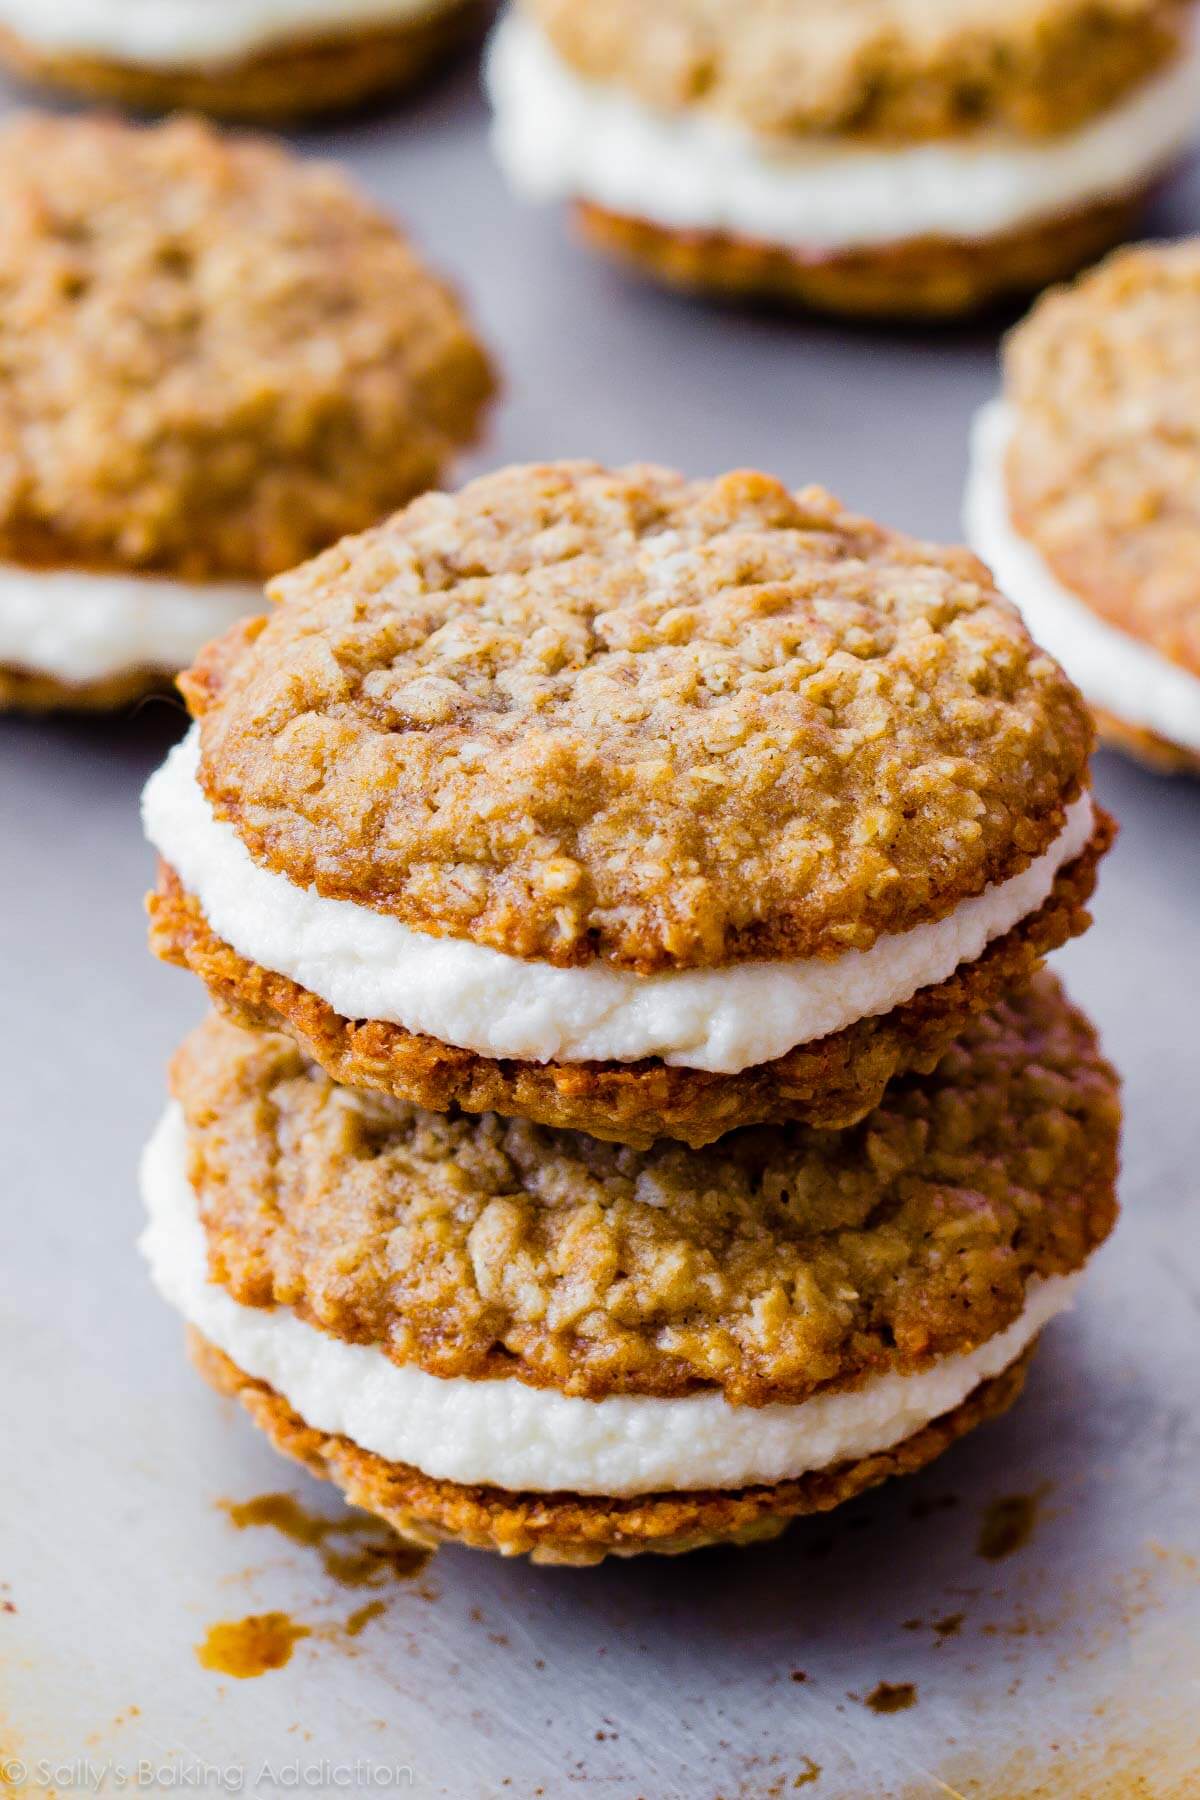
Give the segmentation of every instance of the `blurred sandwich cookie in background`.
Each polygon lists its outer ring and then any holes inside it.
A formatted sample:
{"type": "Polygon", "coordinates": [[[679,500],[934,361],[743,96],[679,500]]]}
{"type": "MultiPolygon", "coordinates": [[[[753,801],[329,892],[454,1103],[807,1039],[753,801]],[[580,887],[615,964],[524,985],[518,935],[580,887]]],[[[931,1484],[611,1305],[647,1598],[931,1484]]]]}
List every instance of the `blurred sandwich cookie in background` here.
{"type": "Polygon", "coordinates": [[[1177,0],[866,0],[852,6],[801,0],[517,0],[493,39],[488,61],[496,155],[515,189],[533,199],[572,202],[584,236],[599,248],[672,286],[770,298],[856,314],[907,317],[955,315],[1069,275],[1129,233],[1142,195],[1196,136],[1200,123],[1200,54],[1192,7],[1177,0]]]}
{"type": "Polygon", "coordinates": [[[1073,286],[1046,296],[1006,342],[1003,392],[976,419],[964,524],[973,548],[989,563],[1003,592],[1020,607],[1031,632],[1064,666],[1093,706],[1103,735],[1154,766],[1200,773],[1200,238],[1122,251],[1073,286]]]}
{"type": "Polygon", "coordinates": [[[108,121],[25,116],[0,134],[0,708],[112,708],[164,683],[238,617],[263,610],[262,581],[341,535],[364,526],[440,478],[457,448],[473,439],[494,384],[491,368],[454,295],[420,260],[401,233],[332,167],[302,161],[266,141],[223,138],[203,123],[182,120],[146,130],[108,121]]]}
{"type": "Polygon", "coordinates": [[[48,0],[0,0],[0,63],[25,80],[144,110],[195,109],[231,119],[277,121],[340,110],[413,86],[483,27],[487,11],[480,0],[48,0]]]}

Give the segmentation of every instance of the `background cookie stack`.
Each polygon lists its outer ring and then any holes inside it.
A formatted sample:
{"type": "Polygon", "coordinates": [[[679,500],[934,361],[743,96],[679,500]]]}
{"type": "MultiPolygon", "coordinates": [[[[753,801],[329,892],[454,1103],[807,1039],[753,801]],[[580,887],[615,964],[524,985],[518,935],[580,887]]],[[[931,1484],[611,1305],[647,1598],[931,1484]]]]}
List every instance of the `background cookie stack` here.
{"type": "Polygon", "coordinates": [[[221,1008],[176,1057],[173,1106],[146,1156],[147,1251],[158,1285],[190,1322],[199,1366],[288,1450],[404,1531],[568,1562],[758,1537],[930,1457],[1016,1396],[1034,1340],[1112,1224],[1118,1119],[1114,1077],[1039,958],[1088,924],[1085,905],[1112,828],[1087,788],[1091,725],[1080,695],[1033,643],[971,555],[911,541],[755,473],[693,483],[656,468],[563,464],[506,469],[453,495],[435,494],[273,584],[276,610],[217,639],[180,683],[198,724],[149,785],[143,810],[164,867],[151,907],[154,949],[201,975],[221,1008]]]}

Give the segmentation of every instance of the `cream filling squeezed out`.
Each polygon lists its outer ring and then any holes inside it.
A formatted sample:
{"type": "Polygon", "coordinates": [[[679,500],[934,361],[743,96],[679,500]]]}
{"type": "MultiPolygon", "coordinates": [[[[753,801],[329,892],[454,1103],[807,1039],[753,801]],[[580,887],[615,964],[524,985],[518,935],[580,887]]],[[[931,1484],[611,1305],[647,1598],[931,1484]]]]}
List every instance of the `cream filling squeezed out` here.
{"type": "Polygon", "coordinates": [[[288,1309],[245,1307],[208,1279],[204,1233],[186,1170],[186,1129],[180,1108],[172,1104],[143,1155],[142,1182],[149,1218],[140,1244],[162,1297],[245,1373],[268,1384],[315,1430],[344,1437],[387,1461],[411,1464],[432,1478],[523,1491],[563,1491],[611,1496],[776,1482],[886,1450],[960,1404],[979,1384],[1009,1368],[1051,1317],[1069,1307],[1080,1275],[1031,1281],[1024,1310],[1014,1324],[968,1353],[950,1356],[919,1375],[874,1375],[853,1391],[814,1396],[803,1404],[737,1408],[714,1391],[672,1400],[628,1395],[589,1402],[511,1379],[440,1378],[392,1361],[379,1349],[350,1344],[307,1324],[288,1309]]]}
{"type": "Polygon", "coordinates": [[[255,863],[231,825],[215,817],[197,779],[199,736],[194,729],[148,783],[142,803],[146,835],[200,903],[210,927],[244,958],[300,984],[346,1018],[382,1020],[492,1058],[571,1062],[657,1058],[688,1068],[736,1074],[867,1017],[886,1013],[922,988],[941,982],[1044,903],[1060,868],[1080,853],[1094,829],[1091,798],[1083,794],[1068,808],[1064,829],[1046,852],[1021,873],[958,904],[945,918],[881,938],[868,951],[849,951],[832,960],[750,963],[645,976],[596,964],[571,969],[523,959],[463,939],[429,936],[355,902],[325,898],[255,863]]]}

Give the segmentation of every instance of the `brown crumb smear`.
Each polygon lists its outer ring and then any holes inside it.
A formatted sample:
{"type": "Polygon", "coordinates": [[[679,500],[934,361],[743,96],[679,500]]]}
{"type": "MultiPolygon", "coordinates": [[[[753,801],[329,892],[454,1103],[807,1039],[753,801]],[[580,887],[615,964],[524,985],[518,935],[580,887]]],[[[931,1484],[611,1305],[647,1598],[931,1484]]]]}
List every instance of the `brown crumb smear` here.
{"type": "Polygon", "coordinates": [[[1075,285],[1046,296],[1006,342],[1006,391],[1017,416],[1006,467],[1013,521],[1067,588],[1101,616],[1200,677],[1200,237],[1168,245],[1149,245],[1119,252],[1075,285]]]}
{"type": "Polygon", "coordinates": [[[197,903],[165,865],[149,903],[151,947],[158,956],[197,974],[229,1015],[247,1025],[291,1031],[333,1078],[351,1087],[377,1090],[435,1111],[500,1112],[642,1148],[664,1135],[698,1148],[741,1126],[795,1119],[831,1129],[852,1125],[876,1104],[894,1074],[930,1070],[973,1015],[983,1011],[1030,977],[1044,956],[1087,929],[1097,864],[1115,835],[1111,819],[1100,813],[1094,837],[1081,856],[1061,871],[1044,906],[989,946],[982,956],[887,1014],[858,1021],[836,1033],[734,1076],[686,1069],[654,1059],[637,1062],[541,1063],[491,1059],[385,1022],[346,1020],[318,997],[287,978],[245,960],[211,931],[197,903]]]}
{"type": "Polygon", "coordinates": [[[669,228],[581,202],[574,209],[583,236],[595,248],[668,286],[726,297],[746,297],[853,316],[916,320],[952,318],[980,310],[1008,298],[1024,296],[1074,273],[1133,231],[1142,195],[1092,205],[1073,214],[976,241],[926,238],[839,252],[785,248],[719,233],[669,228]]]}
{"type": "Polygon", "coordinates": [[[581,74],[625,88],[646,104],[670,111],[697,106],[763,134],[831,133],[894,142],[942,138],[999,128],[1035,138],[1071,130],[1109,107],[1178,53],[1188,10],[1179,0],[856,0],[853,5],[822,0],[743,0],[524,0],[562,57],[581,74]]]}
{"type": "Polygon", "coordinates": [[[1029,1280],[1076,1271],[1112,1227],[1119,1116],[1117,1084],[1087,1023],[1048,975],[971,1026],[931,1076],[895,1083],[872,1115],[844,1134],[787,1126],[737,1132],[699,1153],[665,1140],[643,1152],[497,1117],[433,1113],[337,1087],[283,1035],[245,1031],[213,1014],[175,1056],[171,1083],[188,1119],[189,1170],[206,1232],[210,1274],[243,1306],[288,1305],[319,1329],[440,1377],[516,1379],[594,1400],[621,1393],[670,1397],[716,1387],[735,1405],[793,1404],[881,1373],[914,1373],[990,1339],[1022,1314],[1029,1280]]]}
{"type": "Polygon", "coordinates": [[[796,1516],[826,1511],[896,1475],[915,1472],[939,1456],[964,1434],[1008,1409],[1022,1391],[1034,1345],[1006,1372],[980,1386],[958,1407],[889,1451],[772,1486],[610,1499],[561,1494],[520,1493],[430,1479],[409,1465],[389,1463],[341,1437],[331,1437],[310,1428],[273,1389],[249,1377],[197,1332],[188,1331],[189,1349],[197,1369],[218,1392],[234,1396],[276,1447],[317,1475],[332,1480],[352,1503],[378,1515],[406,1538],[428,1546],[451,1541],[509,1556],[527,1554],[537,1563],[592,1565],[609,1555],[674,1554],[718,1543],[746,1545],[776,1537],[796,1516]]]}
{"type": "Polygon", "coordinates": [[[130,670],[92,682],[74,684],[12,666],[0,665],[0,712],[39,714],[55,711],[93,712],[118,710],[150,694],[170,692],[170,680],[162,671],[147,668],[130,670]]]}
{"type": "Polygon", "coordinates": [[[879,934],[926,922],[1023,867],[1050,844],[1085,776],[1094,729],[1081,698],[968,551],[922,543],[847,513],[821,488],[795,492],[753,470],[693,482],[662,468],[573,462],[504,468],[451,494],[433,494],[272,584],[275,611],[214,641],[179,684],[201,724],[201,786],[259,863],[329,897],[354,900],[419,929],[566,966],[599,960],[641,972],[867,949],[879,934]]]}
{"type": "Polygon", "coordinates": [[[452,292],[424,266],[399,230],[332,166],[303,160],[265,139],[223,137],[202,122],[180,118],[146,129],[102,119],[26,115],[0,130],[0,539],[0,557],[28,565],[154,571],[198,579],[255,579],[288,567],[344,532],[360,529],[439,478],[453,449],[472,438],[494,384],[489,364],[452,292]]]}
{"type": "Polygon", "coordinates": [[[481,28],[485,9],[478,4],[453,1],[430,17],[394,27],[353,30],[264,51],[236,62],[192,68],[150,68],[99,56],[46,49],[0,27],[0,63],[25,81],[67,90],[138,111],[192,109],[234,121],[281,122],[349,109],[385,94],[400,92],[422,79],[481,28]]]}

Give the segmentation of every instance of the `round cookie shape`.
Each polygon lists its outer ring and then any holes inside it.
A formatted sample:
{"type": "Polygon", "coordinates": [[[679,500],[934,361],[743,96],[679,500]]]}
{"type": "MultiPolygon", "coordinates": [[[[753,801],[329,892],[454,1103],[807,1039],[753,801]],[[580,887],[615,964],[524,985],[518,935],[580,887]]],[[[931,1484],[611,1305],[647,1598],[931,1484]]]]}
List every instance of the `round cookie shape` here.
{"type": "Polygon", "coordinates": [[[299,885],[394,916],[412,928],[566,966],[601,960],[639,973],[838,954],[933,918],[1025,867],[1055,839],[1084,778],[1092,728],[1076,690],[1037,648],[970,553],[923,544],[846,513],[819,488],[794,493],[755,471],[692,482],[663,469],[574,463],[507,468],[452,495],[428,494],[379,528],[341,544],[273,585],[277,609],[214,643],[180,683],[201,724],[201,784],[216,815],[232,823],[255,860],[299,885]]]}
{"type": "Polygon", "coordinates": [[[586,78],[623,87],[649,106],[665,111],[704,106],[705,110],[767,137],[824,134],[909,143],[999,129],[1027,137],[1068,131],[1105,109],[1169,60],[1179,46],[1187,9],[1175,0],[918,0],[860,0],[837,7],[815,0],[646,0],[525,0],[525,5],[565,62],[586,78]]]}
{"type": "Polygon", "coordinates": [[[1119,1112],[1116,1081],[1086,1023],[1046,975],[972,1026],[929,1078],[897,1081],[873,1113],[843,1135],[790,1126],[733,1133],[701,1154],[664,1141],[643,1153],[518,1121],[438,1115],[336,1086],[280,1034],[246,1032],[213,1016],[176,1056],[172,1084],[189,1125],[190,1172],[207,1238],[210,1275],[245,1307],[290,1306],[312,1326],[443,1378],[512,1379],[597,1401],[618,1393],[674,1397],[714,1388],[735,1405],[795,1404],[880,1374],[913,1374],[1002,1334],[1021,1316],[1031,1282],[1076,1272],[1111,1227],[1119,1112]]]}
{"type": "Polygon", "coordinates": [[[262,579],[300,560],[344,532],[360,529],[438,478],[454,448],[472,438],[494,383],[490,365],[450,290],[426,269],[400,232],[331,166],[306,163],[267,141],[222,137],[200,122],[179,119],[149,130],[105,120],[27,117],[0,132],[0,275],[5,297],[0,333],[0,556],[25,567],[158,572],[198,581],[262,579]]]}
{"type": "Polygon", "coordinates": [[[1012,521],[1067,589],[1100,615],[1192,673],[1200,676],[1200,238],[1169,245],[1150,245],[1117,254],[1076,284],[1045,297],[1006,342],[1006,393],[1014,411],[1014,427],[1005,465],[1012,521]]]}

